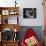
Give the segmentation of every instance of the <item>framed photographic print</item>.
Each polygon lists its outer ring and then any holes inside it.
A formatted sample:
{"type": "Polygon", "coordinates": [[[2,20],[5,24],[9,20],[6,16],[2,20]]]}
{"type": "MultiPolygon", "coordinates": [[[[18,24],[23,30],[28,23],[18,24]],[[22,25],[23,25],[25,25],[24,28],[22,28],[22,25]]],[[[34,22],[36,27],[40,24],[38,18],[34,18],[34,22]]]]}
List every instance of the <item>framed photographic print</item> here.
{"type": "Polygon", "coordinates": [[[9,15],[9,10],[2,10],[2,15],[9,15]]]}
{"type": "Polygon", "coordinates": [[[36,18],[36,14],[37,16],[36,12],[36,8],[23,8],[23,18],[36,18]]]}

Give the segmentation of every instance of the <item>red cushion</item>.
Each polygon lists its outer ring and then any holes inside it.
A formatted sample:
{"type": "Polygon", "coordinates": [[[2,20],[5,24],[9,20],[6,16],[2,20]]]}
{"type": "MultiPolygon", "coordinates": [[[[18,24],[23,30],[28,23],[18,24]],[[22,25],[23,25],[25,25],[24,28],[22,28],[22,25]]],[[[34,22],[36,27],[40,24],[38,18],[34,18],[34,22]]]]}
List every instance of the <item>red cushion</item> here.
{"type": "Polygon", "coordinates": [[[28,28],[30,29],[27,29],[25,33],[23,38],[22,39],[22,46],[26,46],[25,39],[29,39],[27,38],[34,36],[36,37],[37,36],[33,29],[32,28],[28,28]]]}

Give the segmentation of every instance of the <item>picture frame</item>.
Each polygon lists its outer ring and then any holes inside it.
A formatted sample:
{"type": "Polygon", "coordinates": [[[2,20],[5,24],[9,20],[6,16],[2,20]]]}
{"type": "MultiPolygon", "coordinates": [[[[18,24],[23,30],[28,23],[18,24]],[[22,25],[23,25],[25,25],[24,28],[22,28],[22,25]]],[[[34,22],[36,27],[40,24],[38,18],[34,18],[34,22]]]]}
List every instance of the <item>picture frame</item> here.
{"type": "Polygon", "coordinates": [[[23,18],[36,18],[37,12],[36,14],[37,11],[36,10],[38,9],[34,8],[23,8],[23,18]]]}
{"type": "Polygon", "coordinates": [[[2,15],[9,15],[9,10],[2,10],[2,15]]]}

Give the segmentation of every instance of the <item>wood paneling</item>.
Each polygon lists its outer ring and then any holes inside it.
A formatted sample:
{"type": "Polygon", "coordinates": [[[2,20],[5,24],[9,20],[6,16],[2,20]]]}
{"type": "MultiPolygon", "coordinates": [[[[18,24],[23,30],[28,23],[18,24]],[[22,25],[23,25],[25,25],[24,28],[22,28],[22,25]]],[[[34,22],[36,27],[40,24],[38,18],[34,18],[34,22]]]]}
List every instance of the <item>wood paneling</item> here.
{"type": "Polygon", "coordinates": [[[46,0],[43,0],[43,4],[44,12],[44,42],[45,46],[46,46],[46,0]]]}

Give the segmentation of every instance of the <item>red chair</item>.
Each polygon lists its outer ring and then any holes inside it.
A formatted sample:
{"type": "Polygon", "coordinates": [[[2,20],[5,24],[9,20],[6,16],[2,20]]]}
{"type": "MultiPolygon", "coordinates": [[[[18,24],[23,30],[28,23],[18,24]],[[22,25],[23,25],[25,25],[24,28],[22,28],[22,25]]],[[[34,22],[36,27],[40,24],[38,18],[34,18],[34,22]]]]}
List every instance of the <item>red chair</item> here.
{"type": "MultiPolygon", "coordinates": [[[[22,39],[21,46],[27,46],[25,42],[25,39],[29,39],[28,38],[33,36],[36,37],[37,40],[37,36],[36,33],[32,30],[34,29],[28,28],[30,29],[27,29],[25,33],[23,38],[22,39]]],[[[37,44],[34,46],[41,46],[41,45],[38,41],[37,44]]]]}

